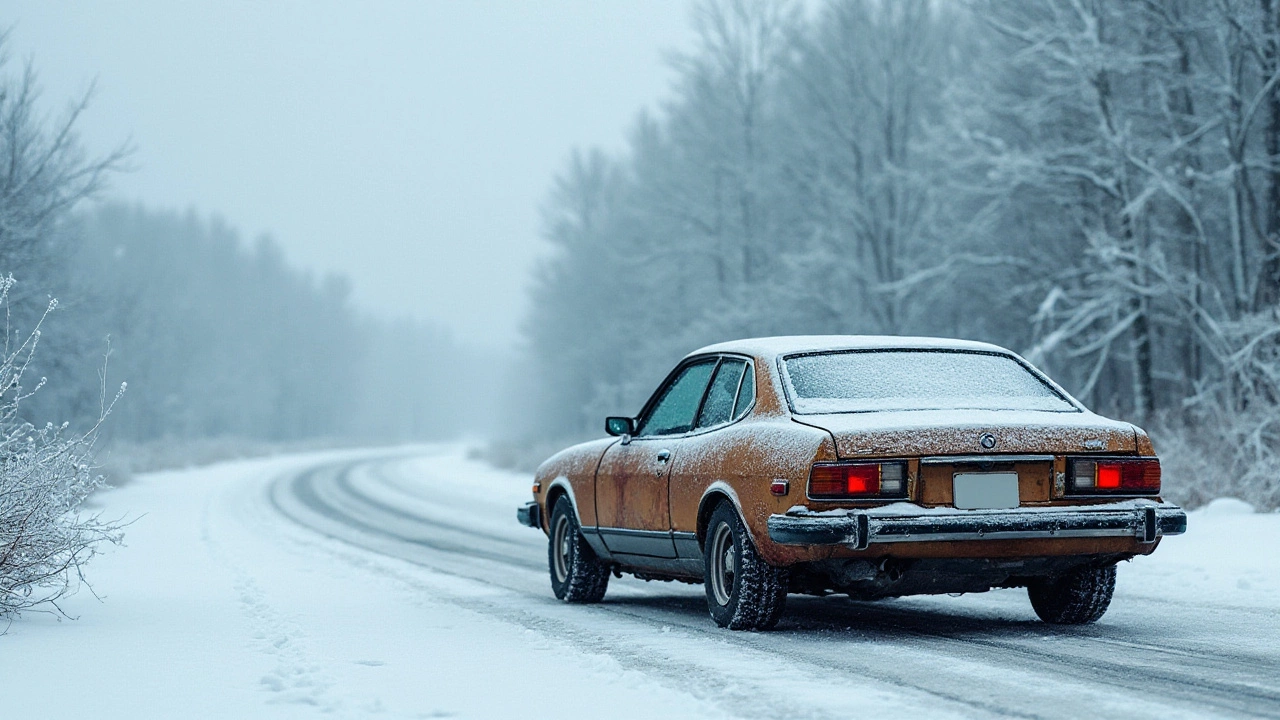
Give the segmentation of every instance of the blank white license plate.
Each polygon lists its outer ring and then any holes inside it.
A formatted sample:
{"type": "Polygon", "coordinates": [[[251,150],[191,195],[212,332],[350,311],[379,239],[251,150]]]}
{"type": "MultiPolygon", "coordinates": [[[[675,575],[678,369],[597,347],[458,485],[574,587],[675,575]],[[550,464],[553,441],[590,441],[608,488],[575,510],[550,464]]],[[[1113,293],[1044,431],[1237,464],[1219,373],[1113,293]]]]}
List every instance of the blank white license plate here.
{"type": "Polygon", "coordinates": [[[990,509],[1015,508],[1019,506],[1018,475],[1012,472],[997,472],[993,473],[958,473],[953,475],[954,507],[962,509],[990,509]]]}

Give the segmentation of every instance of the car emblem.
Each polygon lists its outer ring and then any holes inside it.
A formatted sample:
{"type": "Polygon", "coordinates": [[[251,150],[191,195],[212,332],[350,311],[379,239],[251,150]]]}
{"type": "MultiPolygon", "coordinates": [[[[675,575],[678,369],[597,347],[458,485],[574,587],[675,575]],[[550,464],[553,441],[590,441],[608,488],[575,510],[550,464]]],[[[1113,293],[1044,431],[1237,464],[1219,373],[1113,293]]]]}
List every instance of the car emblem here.
{"type": "Polygon", "coordinates": [[[997,439],[992,433],[984,433],[979,440],[980,444],[984,449],[991,450],[997,445],[997,439]]]}

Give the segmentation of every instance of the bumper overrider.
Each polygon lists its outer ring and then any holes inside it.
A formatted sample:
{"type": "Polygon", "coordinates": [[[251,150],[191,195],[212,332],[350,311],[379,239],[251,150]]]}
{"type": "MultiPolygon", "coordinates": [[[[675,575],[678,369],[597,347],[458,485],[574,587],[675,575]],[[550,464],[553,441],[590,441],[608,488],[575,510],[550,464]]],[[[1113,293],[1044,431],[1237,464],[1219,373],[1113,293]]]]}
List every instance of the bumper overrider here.
{"type": "Polygon", "coordinates": [[[529,502],[517,508],[517,519],[523,525],[537,529],[541,526],[541,514],[539,506],[536,502],[529,502]]]}
{"type": "Polygon", "coordinates": [[[1120,502],[1090,505],[1030,507],[983,510],[962,510],[951,508],[925,508],[905,502],[876,508],[814,512],[803,506],[793,507],[784,514],[773,514],[766,520],[769,536],[775,543],[810,545],[844,545],[857,549],[867,549],[871,544],[913,542],[1070,538],[1087,537],[1135,537],[1145,543],[1153,543],[1162,536],[1185,533],[1186,513],[1174,504],[1144,500],[1129,500],[1120,502]]]}

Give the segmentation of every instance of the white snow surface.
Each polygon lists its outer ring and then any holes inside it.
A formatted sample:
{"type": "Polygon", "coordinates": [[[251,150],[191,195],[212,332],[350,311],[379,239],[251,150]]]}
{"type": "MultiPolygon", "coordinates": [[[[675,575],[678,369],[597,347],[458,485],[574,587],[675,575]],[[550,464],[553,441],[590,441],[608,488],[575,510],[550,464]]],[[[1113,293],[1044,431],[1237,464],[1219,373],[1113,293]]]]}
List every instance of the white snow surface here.
{"type": "Polygon", "coordinates": [[[545,574],[545,537],[514,522],[514,508],[529,498],[529,476],[490,470],[456,445],[298,455],[145,475],[96,499],[106,514],[134,516],[125,547],[112,550],[87,569],[101,602],[84,590],[63,605],[74,621],[33,613],[14,620],[0,640],[0,700],[4,717],[91,718],[488,718],[949,717],[1097,713],[1135,717],[1187,717],[1238,714],[1227,706],[1198,706],[1152,693],[1106,687],[1064,672],[1038,673],[1015,651],[1009,660],[985,645],[1054,649],[1133,644],[1247,655],[1275,665],[1280,627],[1280,514],[1191,513],[1187,535],[1166,539],[1154,556],[1122,565],[1113,609],[1083,635],[1036,624],[1022,590],[859,604],[836,598],[793,600],[778,631],[735,634],[717,629],[706,615],[700,587],[614,579],[603,606],[569,606],[553,600],[545,574]],[[346,530],[318,519],[308,528],[285,516],[288,481],[344,463],[350,469],[318,493],[351,492],[349,522],[368,521],[366,530],[346,530]],[[497,558],[458,556],[449,542],[468,543],[497,558]],[[394,542],[378,532],[426,533],[412,541],[394,542]],[[952,651],[947,643],[976,636],[980,643],[952,651]],[[935,623],[952,628],[934,637],[935,623]]]}
{"type": "Polygon", "coordinates": [[[940,349],[1003,353],[1013,355],[1011,351],[989,343],[936,337],[855,335],[798,335],[794,336],[776,336],[736,340],[709,345],[690,353],[687,357],[706,353],[735,352],[770,358],[785,354],[845,350],[878,349],[940,349]]]}
{"type": "Polygon", "coordinates": [[[1216,516],[1239,515],[1245,515],[1252,514],[1256,511],[1251,504],[1237,498],[1227,497],[1224,497],[1215,499],[1206,505],[1203,509],[1204,514],[1216,516]]]}
{"type": "MultiPolygon", "coordinates": [[[[20,717],[114,718],[525,717],[531,703],[554,697],[562,717],[594,717],[601,707],[617,706],[624,717],[717,717],[723,714],[681,692],[666,689],[602,657],[570,648],[552,638],[458,607],[457,598],[483,598],[502,591],[349,548],[291,524],[265,503],[265,485],[271,478],[336,456],[309,455],[260,461],[234,462],[196,470],[150,474],[101,498],[107,511],[139,517],[128,533],[127,546],[96,562],[89,573],[102,604],[85,591],[65,605],[75,622],[33,614],[18,619],[0,639],[0,701],[20,717]]],[[[461,452],[442,457],[454,466],[436,466],[444,474],[465,466],[468,484],[459,494],[475,494],[502,507],[500,530],[534,543],[542,538],[514,524],[514,506],[528,495],[529,481],[465,463],[461,452]]]]}
{"type": "MultiPolygon", "coordinates": [[[[900,501],[867,508],[863,512],[871,517],[967,517],[984,511],[943,506],[931,507],[923,507],[912,502],[900,501]]],[[[1162,507],[1162,503],[1150,499],[1135,498],[1103,503],[1074,506],[1070,511],[1081,512],[1121,510],[1137,510],[1149,507],[1162,507]]],[[[1068,506],[1060,506],[1047,508],[1043,506],[1024,506],[1020,507],[992,510],[1002,515],[1035,515],[1050,512],[1068,512],[1068,506]]],[[[846,518],[851,514],[849,509],[835,509],[819,511],[813,511],[802,505],[795,505],[788,509],[788,513],[802,513],[805,517],[816,518],[828,517],[837,518],[846,518]]],[[[1176,507],[1166,502],[1163,506],[1176,507]]]]}

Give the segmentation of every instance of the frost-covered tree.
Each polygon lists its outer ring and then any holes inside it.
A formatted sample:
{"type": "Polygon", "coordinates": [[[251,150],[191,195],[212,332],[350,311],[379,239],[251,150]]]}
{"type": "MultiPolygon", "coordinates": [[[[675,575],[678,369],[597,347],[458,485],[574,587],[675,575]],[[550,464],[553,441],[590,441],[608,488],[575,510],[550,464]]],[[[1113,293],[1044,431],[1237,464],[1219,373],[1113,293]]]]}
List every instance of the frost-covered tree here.
{"type": "MultiPolygon", "coordinates": [[[[94,470],[93,447],[101,422],[108,413],[105,367],[102,363],[98,402],[91,412],[68,412],[70,395],[59,394],[46,385],[46,376],[76,366],[89,337],[71,325],[62,325],[52,345],[42,339],[57,301],[38,302],[16,294],[13,275],[0,275],[0,311],[4,317],[4,336],[0,346],[0,615],[11,615],[33,607],[52,606],[83,581],[81,570],[102,542],[119,542],[120,525],[80,513],[81,502],[103,483],[94,470]],[[69,415],[55,422],[37,420],[54,407],[69,415]]],[[[101,157],[90,157],[77,141],[76,126],[90,99],[88,93],[58,117],[45,117],[38,108],[38,84],[30,64],[17,73],[8,71],[4,34],[0,34],[0,197],[0,269],[21,272],[31,288],[64,287],[69,281],[70,244],[60,231],[76,205],[101,189],[108,174],[119,167],[128,152],[124,148],[101,157]]]]}
{"type": "Polygon", "coordinates": [[[677,62],[671,100],[639,121],[626,154],[593,157],[594,176],[576,159],[548,202],[552,215],[579,221],[547,224],[547,236],[557,248],[537,280],[527,330],[543,396],[537,433],[588,435],[604,413],[633,411],[678,355],[703,343],[749,335],[804,332],[873,332],[945,334],[997,342],[1027,353],[1097,409],[1149,424],[1170,466],[1170,488],[1185,499],[1232,491],[1269,506],[1280,503],[1271,478],[1280,464],[1280,316],[1280,4],[1273,0],[980,0],[970,3],[827,0],[802,12],[784,3],[713,0],[699,4],[694,19],[699,43],[677,62]]]}
{"type": "Polygon", "coordinates": [[[38,282],[55,272],[63,249],[55,228],[79,202],[101,190],[108,176],[120,168],[129,153],[126,146],[101,157],[90,157],[78,141],[76,127],[88,105],[93,92],[87,92],[58,116],[45,116],[39,109],[39,84],[31,63],[18,72],[11,71],[6,45],[8,32],[0,33],[0,165],[4,170],[0,175],[0,268],[22,268],[42,276],[23,278],[28,282],[38,282]]]}
{"type": "Polygon", "coordinates": [[[824,5],[808,31],[793,38],[794,56],[783,83],[786,138],[777,151],[786,152],[776,204],[789,229],[786,253],[789,259],[786,300],[804,307],[802,314],[826,318],[825,327],[892,334],[909,328],[908,307],[920,295],[913,280],[921,266],[930,266],[937,198],[934,172],[936,162],[922,145],[928,128],[942,119],[944,89],[952,75],[954,40],[952,26],[937,14],[956,15],[925,0],[892,3],[834,2],[824,5]]]}
{"type": "MultiPolygon", "coordinates": [[[[1076,367],[1090,367],[1076,389],[1091,397],[1099,382],[1127,376],[1127,409],[1137,418],[1146,418],[1156,406],[1153,303],[1164,291],[1150,265],[1160,263],[1165,251],[1154,213],[1161,209],[1156,200],[1169,188],[1164,172],[1172,144],[1165,141],[1162,95],[1154,79],[1168,62],[1165,54],[1153,46],[1152,29],[1145,16],[1116,3],[1051,0],[1037,3],[991,2],[982,5],[982,15],[1000,41],[1000,50],[985,68],[989,80],[975,83],[973,101],[987,109],[968,130],[979,139],[973,150],[985,158],[990,191],[1003,193],[1012,229],[1028,231],[1022,250],[1047,260],[1038,279],[1042,295],[1035,318],[1041,335],[1029,354],[1037,361],[1069,356],[1076,367]],[[1018,228],[1018,209],[1035,205],[1049,215],[1033,219],[1034,226],[1018,228]]],[[[1105,382],[1107,393],[1117,392],[1117,382],[1105,382]]]]}
{"type": "MultiPolygon", "coordinates": [[[[251,245],[223,220],[201,218],[192,213],[155,212],[141,207],[107,204],[79,216],[69,230],[77,237],[77,251],[69,260],[78,290],[93,301],[75,308],[80,326],[112,337],[117,368],[135,387],[108,429],[111,437],[142,441],[159,438],[248,437],[267,441],[342,435],[358,394],[367,335],[348,302],[349,288],[340,277],[316,278],[289,266],[277,244],[264,236],[251,245]]],[[[83,377],[92,369],[85,358],[76,377],[83,377]]],[[[86,397],[94,389],[81,382],[81,394],[86,397]]]]}
{"type": "MultiPolygon", "coordinates": [[[[0,169],[0,269],[18,274],[24,282],[11,290],[15,303],[10,318],[15,327],[30,328],[38,320],[47,292],[77,298],[69,273],[68,257],[73,253],[73,240],[61,231],[77,204],[100,193],[110,175],[124,166],[130,150],[124,145],[103,155],[93,155],[79,142],[77,130],[93,94],[91,89],[57,113],[45,112],[37,76],[31,62],[16,68],[7,53],[7,32],[0,32],[0,169]]],[[[75,320],[75,311],[50,320],[59,330],[49,334],[39,363],[41,375],[69,377],[80,371],[83,360],[92,368],[103,334],[82,332],[75,320]]],[[[76,384],[59,382],[33,400],[33,409],[68,407],[78,402],[76,384]]]]}

